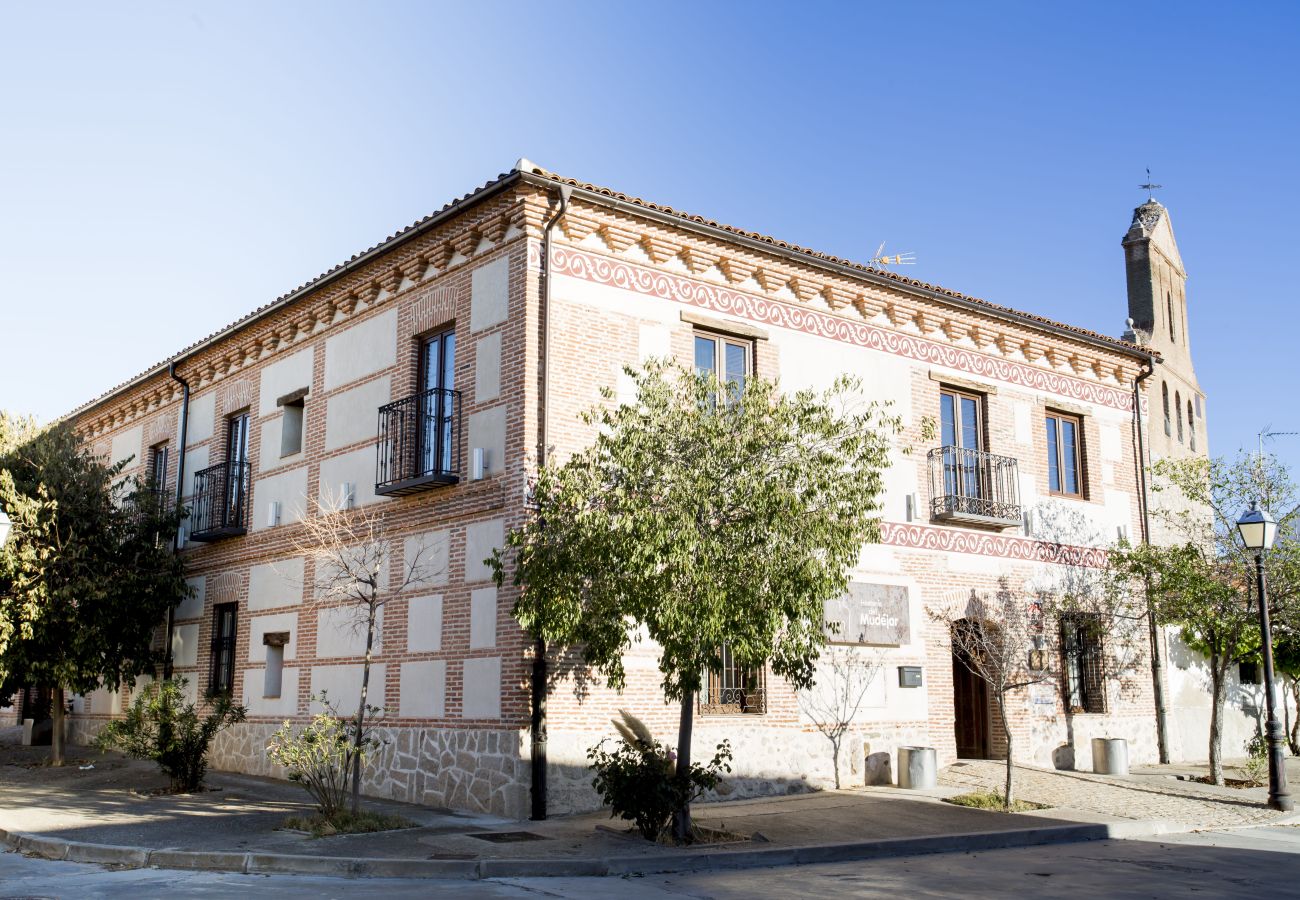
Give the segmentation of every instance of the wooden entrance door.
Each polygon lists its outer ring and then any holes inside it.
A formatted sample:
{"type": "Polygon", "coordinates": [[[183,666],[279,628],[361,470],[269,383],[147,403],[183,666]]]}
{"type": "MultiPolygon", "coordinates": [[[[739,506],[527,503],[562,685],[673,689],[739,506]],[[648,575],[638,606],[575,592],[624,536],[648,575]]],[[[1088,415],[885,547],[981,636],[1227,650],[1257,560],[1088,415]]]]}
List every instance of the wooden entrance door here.
{"type": "Polygon", "coordinates": [[[973,673],[960,657],[954,647],[953,665],[954,705],[957,754],[959,758],[986,759],[990,756],[989,741],[989,705],[988,684],[984,679],[973,673]]]}

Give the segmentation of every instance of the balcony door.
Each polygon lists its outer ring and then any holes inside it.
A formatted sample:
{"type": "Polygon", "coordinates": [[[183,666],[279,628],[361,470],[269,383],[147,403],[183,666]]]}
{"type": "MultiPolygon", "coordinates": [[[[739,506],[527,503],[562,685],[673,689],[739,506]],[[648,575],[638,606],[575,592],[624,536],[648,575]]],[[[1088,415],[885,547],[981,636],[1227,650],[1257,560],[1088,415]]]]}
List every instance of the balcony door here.
{"type": "Polygon", "coordinates": [[[452,471],[454,390],[455,340],[454,329],[426,338],[421,344],[420,371],[419,423],[418,430],[420,474],[425,475],[452,471]]]}
{"type": "Polygon", "coordinates": [[[248,488],[249,436],[249,416],[246,412],[228,418],[227,426],[226,507],[224,511],[224,522],[228,524],[242,524],[244,520],[244,512],[248,488]]]}
{"type": "Polygon", "coordinates": [[[986,493],[983,461],[980,454],[983,449],[983,426],[981,408],[982,404],[980,396],[944,389],[941,393],[941,443],[944,450],[944,488],[947,496],[957,498],[984,499],[986,493]]]}

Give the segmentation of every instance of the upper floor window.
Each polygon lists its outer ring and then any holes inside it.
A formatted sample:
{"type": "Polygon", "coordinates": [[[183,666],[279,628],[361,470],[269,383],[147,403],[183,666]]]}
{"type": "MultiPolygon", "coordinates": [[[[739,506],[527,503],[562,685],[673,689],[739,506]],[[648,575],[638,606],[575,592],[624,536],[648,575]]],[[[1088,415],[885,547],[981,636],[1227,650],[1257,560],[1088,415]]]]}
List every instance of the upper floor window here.
{"type": "Polygon", "coordinates": [[[1096,615],[1073,614],[1063,617],[1061,624],[1061,640],[1065,698],[1067,711],[1075,713],[1105,713],[1105,705],[1101,629],[1096,615]]]}
{"type": "Polygon", "coordinates": [[[1171,294],[1167,292],[1166,296],[1167,304],[1167,311],[1170,340],[1176,342],[1176,336],[1174,310],[1173,310],[1171,294]]]}
{"type": "Polygon", "coordinates": [[[746,380],[752,371],[752,342],[697,332],[694,339],[694,361],[697,374],[716,378],[726,386],[727,397],[732,400],[743,393],[746,380]]]}
{"type": "Polygon", "coordinates": [[[418,456],[421,462],[421,472],[444,472],[453,470],[454,398],[453,392],[456,349],[456,335],[453,328],[424,338],[420,350],[420,399],[418,439],[419,445],[418,456]]]}
{"type": "Polygon", "coordinates": [[[1072,496],[1082,496],[1081,444],[1082,424],[1080,417],[1056,412],[1048,412],[1046,419],[1047,453],[1049,489],[1051,493],[1072,496]]]}
{"type": "Polygon", "coordinates": [[[942,446],[973,450],[983,450],[983,398],[977,395],[944,388],[940,394],[940,410],[941,442],[942,446]]]}
{"type": "Polygon", "coordinates": [[[1174,414],[1177,421],[1177,439],[1181,444],[1184,440],[1184,429],[1181,411],[1181,399],[1180,392],[1176,391],[1174,397],[1174,414]]]}
{"type": "Polygon", "coordinates": [[[1164,419],[1164,431],[1167,437],[1172,434],[1171,423],[1171,415],[1169,395],[1167,383],[1161,383],[1164,419]]]}
{"type": "Polygon", "coordinates": [[[161,443],[150,448],[149,484],[154,493],[163,494],[167,489],[167,482],[169,458],[169,448],[167,443],[161,443]]]}
{"type": "Polygon", "coordinates": [[[1192,402],[1189,400],[1187,404],[1187,423],[1189,446],[1192,451],[1197,450],[1196,441],[1195,419],[1194,419],[1192,402]]]}

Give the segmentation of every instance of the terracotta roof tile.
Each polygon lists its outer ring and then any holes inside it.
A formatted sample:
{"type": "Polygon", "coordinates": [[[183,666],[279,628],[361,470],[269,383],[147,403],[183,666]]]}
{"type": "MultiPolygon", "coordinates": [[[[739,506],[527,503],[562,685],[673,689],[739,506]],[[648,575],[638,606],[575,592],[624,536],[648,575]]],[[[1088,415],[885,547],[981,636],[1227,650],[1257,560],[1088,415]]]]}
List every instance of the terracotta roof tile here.
{"type": "MultiPolygon", "coordinates": [[[[1094,341],[1101,341],[1127,351],[1148,354],[1151,350],[1130,342],[974,297],[936,285],[848,259],[824,253],[757,232],[750,231],[649,201],[605,187],[558,175],[533,165],[527,172],[558,184],[567,185],[692,223],[767,244],[782,250],[803,255],[815,260],[857,270],[907,286],[950,297],[994,311],[1066,331],[1094,341]]],[[[112,388],[67,414],[64,418],[72,418],[97,405],[120,391],[180,359],[217,336],[230,332],[256,319],[276,305],[318,286],[360,259],[383,249],[407,236],[441,215],[473,201],[485,192],[516,176],[517,171],[502,174],[394,233],[381,241],[259,307],[228,325],[192,343],[173,355],[112,388]]]]}

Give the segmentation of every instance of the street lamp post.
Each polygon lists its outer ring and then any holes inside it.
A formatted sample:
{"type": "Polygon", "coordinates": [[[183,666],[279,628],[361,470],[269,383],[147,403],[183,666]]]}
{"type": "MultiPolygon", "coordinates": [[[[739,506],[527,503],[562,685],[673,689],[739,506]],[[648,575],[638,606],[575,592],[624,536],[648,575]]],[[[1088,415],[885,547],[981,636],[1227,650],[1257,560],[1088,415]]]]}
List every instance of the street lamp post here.
{"type": "Polygon", "coordinates": [[[1245,547],[1255,554],[1259,614],[1264,671],[1263,675],[1267,710],[1266,732],[1269,760],[1269,807],[1287,812],[1294,808],[1288,792],[1283,753],[1283,729],[1277,718],[1274,691],[1274,672],[1271,630],[1266,591],[1266,581],[1263,558],[1265,551],[1270,549],[1276,536],[1277,524],[1268,512],[1259,509],[1254,501],[1249,509],[1236,522],[1245,547]]]}

